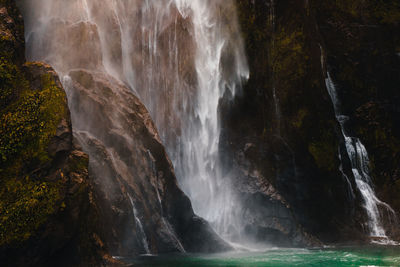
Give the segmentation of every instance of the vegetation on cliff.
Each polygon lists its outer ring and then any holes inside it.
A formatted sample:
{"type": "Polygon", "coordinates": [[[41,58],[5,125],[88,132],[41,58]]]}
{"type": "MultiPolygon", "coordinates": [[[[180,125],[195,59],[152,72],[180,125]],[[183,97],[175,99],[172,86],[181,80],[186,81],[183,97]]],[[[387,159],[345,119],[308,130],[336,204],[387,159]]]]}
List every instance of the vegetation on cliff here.
{"type": "Polygon", "coordinates": [[[29,238],[46,220],[48,216],[58,209],[57,203],[60,199],[59,192],[61,185],[57,182],[45,182],[42,177],[38,177],[33,173],[52,160],[47,150],[50,140],[56,133],[57,126],[66,113],[66,100],[64,91],[55,83],[54,78],[49,74],[43,74],[41,78],[41,89],[33,90],[17,59],[17,54],[22,52],[17,44],[21,27],[20,20],[11,18],[16,11],[14,4],[3,1],[1,9],[0,38],[0,93],[0,207],[0,246],[23,241],[29,238]]]}
{"type": "Polygon", "coordinates": [[[30,237],[35,230],[46,221],[47,217],[55,212],[61,203],[57,203],[60,199],[59,192],[61,184],[56,182],[44,182],[43,178],[34,174],[35,170],[50,163],[52,159],[48,152],[48,148],[51,138],[56,135],[57,126],[61,120],[65,116],[66,100],[64,91],[56,85],[50,74],[42,74],[42,90],[32,90],[24,76],[17,66],[3,60],[0,66],[0,76],[2,80],[2,91],[5,100],[9,92],[16,93],[13,101],[4,102],[0,114],[0,174],[1,178],[0,183],[0,246],[13,241],[23,241],[30,237]],[[19,88],[17,94],[14,88],[19,88]]]}
{"type": "Polygon", "coordinates": [[[66,95],[54,70],[47,64],[36,62],[25,63],[24,50],[23,22],[14,1],[0,1],[0,261],[5,265],[29,266],[33,265],[50,266],[62,260],[64,265],[85,265],[89,264],[102,265],[104,248],[100,238],[95,234],[97,210],[88,175],[88,156],[74,146],[69,112],[66,95]]]}

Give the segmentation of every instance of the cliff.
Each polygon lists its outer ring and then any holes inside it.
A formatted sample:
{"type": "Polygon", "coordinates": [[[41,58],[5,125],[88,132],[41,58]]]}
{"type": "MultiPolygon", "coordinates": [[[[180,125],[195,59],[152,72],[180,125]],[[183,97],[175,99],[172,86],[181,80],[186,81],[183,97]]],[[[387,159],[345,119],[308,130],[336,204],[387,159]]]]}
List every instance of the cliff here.
{"type": "Polygon", "coordinates": [[[1,1],[0,6],[0,82],[1,86],[0,99],[0,215],[0,260],[5,266],[18,265],[22,266],[53,265],[85,265],[93,263],[101,265],[106,255],[100,239],[96,234],[97,208],[92,196],[92,183],[88,175],[88,156],[77,146],[72,134],[71,121],[66,96],[57,75],[50,66],[37,62],[25,62],[24,52],[23,21],[13,1],[1,1]]]}
{"type": "MultiPolygon", "coordinates": [[[[186,104],[195,96],[196,72],[194,51],[197,45],[193,23],[176,8],[162,16],[169,24],[161,33],[143,32],[139,24],[120,32],[116,17],[105,18],[100,10],[107,5],[92,1],[94,23],[70,15],[71,21],[56,16],[47,24],[41,40],[31,40],[40,55],[54,64],[63,82],[51,66],[40,62],[26,62],[23,20],[13,0],[0,0],[0,262],[5,265],[30,266],[96,266],[120,264],[108,255],[129,256],[143,254],[226,251],[232,248],[217,235],[207,222],[194,213],[189,199],[178,186],[174,169],[159,135],[177,139],[181,135],[179,118],[197,107],[186,104]],[[131,73],[138,69],[138,91],[149,101],[162,129],[157,129],[147,109],[132,90],[131,73]],[[128,30],[149,39],[149,46],[137,42],[133,53],[123,54],[123,48],[131,48],[122,37],[128,30]],[[182,101],[171,101],[173,92],[186,90],[182,101]],[[150,38],[153,34],[159,38],[163,53],[155,54],[157,42],[150,38]],[[101,50],[104,39],[112,39],[109,53],[101,50]],[[154,102],[148,88],[162,89],[154,102]],[[123,68],[132,63],[136,66],[128,71],[123,68]],[[116,73],[107,74],[106,68],[112,68],[116,73]],[[130,63],[124,57],[132,56],[130,63]],[[180,84],[179,75],[185,78],[180,84]],[[51,51],[48,57],[41,55],[51,51]]],[[[243,89],[233,97],[228,89],[219,104],[220,131],[219,148],[223,173],[241,204],[237,209],[244,226],[241,230],[249,241],[289,247],[319,246],[323,243],[369,243],[365,203],[356,183],[341,126],[338,121],[326,83],[328,76],[335,85],[346,120],[347,134],[359,139],[368,150],[370,175],[378,198],[392,207],[396,214],[400,214],[400,92],[400,5],[398,1],[258,0],[235,0],[251,74],[243,89]]],[[[381,216],[388,238],[400,240],[398,221],[381,202],[381,216]]],[[[233,65],[234,43],[241,41],[238,33],[223,54],[220,64],[233,65]]],[[[227,22],[236,11],[230,6],[216,12],[228,31],[237,32],[227,22]]],[[[34,32],[35,14],[26,12],[34,32]]],[[[228,66],[223,74],[229,76],[235,67],[228,66]]],[[[131,9],[128,17],[141,12],[131,9]]],[[[31,4],[28,0],[24,9],[29,10],[31,4]]],[[[194,121],[201,123],[195,114],[194,121]]]]}
{"type": "MultiPolygon", "coordinates": [[[[100,65],[91,66],[92,71],[82,69],[93,62],[93,58],[69,57],[72,70],[62,77],[70,103],[68,107],[67,96],[57,74],[49,65],[38,62],[25,62],[25,55],[23,21],[13,1],[1,2],[1,56],[0,75],[1,83],[0,164],[1,168],[0,215],[0,259],[6,265],[29,266],[93,266],[120,264],[108,255],[129,256],[147,253],[223,251],[231,248],[217,236],[206,221],[194,214],[189,199],[178,187],[172,165],[159,138],[157,130],[145,107],[126,85],[103,73],[100,65]]],[[[85,30],[97,31],[93,26],[81,22],[80,27],[65,28],[76,34],[84,34],[85,30]]],[[[94,41],[98,41],[98,35],[93,35],[94,41]]]]}
{"type": "MultiPolygon", "coordinates": [[[[400,155],[399,114],[400,55],[400,3],[396,1],[365,1],[339,2],[335,4],[328,1],[316,1],[312,5],[319,26],[327,56],[327,68],[331,73],[338,88],[344,111],[350,117],[349,126],[353,134],[361,139],[368,151],[370,159],[371,176],[379,199],[389,204],[398,214],[400,210],[400,199],[398,193],[400,189],[399,166],[400,155]]],[[[400,238],[398,225],[392,218],[384,216],[386,227],[390,235],[398,239],[400,238]]]]}
{"type": "MultiPolygon", "coordinates": [[[[398,129],[398,96],[399,59],[398,54],[399,6],[396,1],[379,2],[369,1],[335,1],[237,1],[242,30],[245,38],[251,73],[243,94],[235,99],[234,103],[223,103],[224,130],[222,147],[234,155],[226,161],[240,169],[250,169],[254,180],[275,190],[263,190],[260,197],[273,202],[279,194],[279,202],[283,200],[294,216],[289,220],[294,224],[299,223],[306,231],[324,242],[346,242],[365,239],[366,233],[364,203],[356,187],[348,156],[344,152],[344,142],[325,83],[328,70],[334,77],[334,82],[338,85],[340,98],[344,102],[345,112],[349,117],[354,136],[361,138],[370,154],[371,171],[378,196],[399,212],[397,192],[398,129]]],[[[396,223],[385,224],[391,238],[398,238],[396,223]]],[[[280,213],[265,215],[264,220],[275,218],[275,222],[281,220],[280,213]]],[[[276,223],[268,226],[285,234],[290,228],[283,229],[276,223]]],[[[245,193],[250,201],[256,197],[245,189],[245,193]]],[[[245,177],[238,180],[248,185],[251,179],[245,177]]]]}

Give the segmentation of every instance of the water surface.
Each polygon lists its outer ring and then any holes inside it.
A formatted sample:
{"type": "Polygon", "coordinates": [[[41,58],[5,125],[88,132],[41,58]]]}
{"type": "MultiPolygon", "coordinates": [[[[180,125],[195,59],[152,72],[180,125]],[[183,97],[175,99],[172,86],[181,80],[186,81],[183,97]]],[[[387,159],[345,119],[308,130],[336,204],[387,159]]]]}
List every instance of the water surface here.
{"type": "Polygon", "coordinates": [[[156,256],[140,256],[142,257],[126,260],[136,266],[194,267],[205,267],[209,266],[228,267],[254,267],[269,266],[273,267],[290,266],[322,266],[326,267],[375,266],[400,266],[400,247],[383,247],[353,247],[341,248],[319,249],[273,249],[262,252],[235,252],[219,254],[198,254],[178,255],[156,256]]]}

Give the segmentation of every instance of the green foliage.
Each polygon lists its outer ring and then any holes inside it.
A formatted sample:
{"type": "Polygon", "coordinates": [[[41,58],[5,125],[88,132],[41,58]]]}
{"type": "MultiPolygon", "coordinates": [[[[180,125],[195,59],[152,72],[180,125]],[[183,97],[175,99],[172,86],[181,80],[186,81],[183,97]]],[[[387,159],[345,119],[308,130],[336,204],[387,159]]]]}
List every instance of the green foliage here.
{"type": "Polygon", "coordinates": [[[7,244],[12,244],[15,242],[21,242],[28,239],[46,220],[49,216],[57,211],[63,203],[59,203],[61,198],[60,193],[61,184],[59,182],[53,183],[49,183],[31,180],[28,176],[24,180],[9,179],[0,181],[0,246],[7,244]]]}

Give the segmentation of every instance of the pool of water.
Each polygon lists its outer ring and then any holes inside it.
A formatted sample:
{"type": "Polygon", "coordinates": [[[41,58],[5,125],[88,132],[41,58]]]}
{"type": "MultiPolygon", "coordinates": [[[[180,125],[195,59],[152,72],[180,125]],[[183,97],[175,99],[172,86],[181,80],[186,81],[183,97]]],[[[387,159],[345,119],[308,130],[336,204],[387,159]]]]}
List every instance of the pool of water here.
{"type": "Polygon", "coordinates": [[[382,246],[376,247],[355,247],[339,248],[317,249],[271,249],[261,252],[232,252],[220,254],[190,254],[182,255],[146,256],[130,259],[124,259],[124,261],[131,263],[135,266],[154,266],[177,267],[209,267],[213,266],[226,267],[254,267],[269,266],[273,267],[290,266],[322,266],[326,267],[371,266],[400,266],[400,248],[394,246],[390,247],[382,246]]]}

